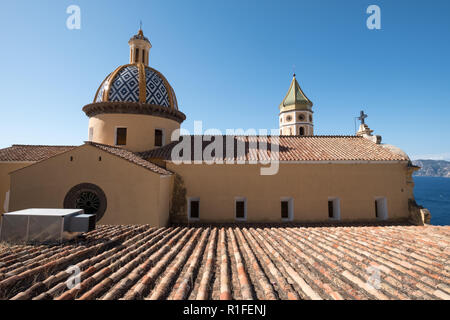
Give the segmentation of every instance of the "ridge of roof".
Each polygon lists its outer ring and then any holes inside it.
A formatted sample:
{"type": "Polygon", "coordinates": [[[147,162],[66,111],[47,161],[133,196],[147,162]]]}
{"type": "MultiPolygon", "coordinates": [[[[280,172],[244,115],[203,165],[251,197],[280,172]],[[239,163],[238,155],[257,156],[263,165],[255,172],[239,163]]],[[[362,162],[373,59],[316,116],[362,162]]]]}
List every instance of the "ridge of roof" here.
{"type": "Polygon", "coordinates": [[[95,147],[108,153],[118,157],[147,169],[155,173],[162,175],[172,175],[172,172],[161,167],[143,158],[137,153],[118,147],[105,144],[97,143],[89,141],[85,141],[85,145],[90,145],[95,147]]]}
{"type": "MultiPolygon", "coordinates": [[[[394,161],[410,161],[406,156],[395,153],[381,145],[362,137],[354,136],[306,136],[302,137],[298,136],[274,136],[278,138],[275,143],[278,144],[277,152],[279,161],[286,162],[313,161],[394,161]]],[[[272,147],[273,143],[271,137],[247,136],[235,136],[235,139],[245,143],[244,154],[238,156],[237,149],[237,143],[234,144],[234,153],[230,155],[226,154],[226,139],[223,139],[224,146],[223,149],[224,155],[216,158],[224,160],[230,158],[252,161],[265,160],[270,159],[272,147]],[[261,142],[268,143],[260,149],[261,142]]],[[[181,136],[179,141],[175,141],[162,147],[138,153],[140,157],[147,159],[151,158],[172,161],[172,150],[179,143],[181,143],[183,137],[194,137],[192,136],[181,136]]],[[[191,139],[191,160],[194,160],[194,147],[195,139],[191,139]]],[[[211,141],[202,140],[202,151],[210,144],[213,143],[212,138],[211,141]]]]}
{"type": "Polygon", "coordinates": [[[12,144],[11,147],[7,147],[7,148],[16,147],[41,147],[58,148],[67,148],[72,147],[74,148],[79,146],[77,145],[40,145],[22,144],[12,144]]]}
{"type": "MultiPolygon", "coordinates": [[[[180,135],[180,137],[190,136],[191,137],[210,137],[221,136],[226,137],[230,136],[235,137],[269,137],[294,138],[298,138],[302,139],[309,138],[352,138],[363,139],[363,137],[362,136],[352,135],[312,135],[308,136],[292,135],[244,135],[222,134],[211,135],[199,134],[193,134],[191,135],[180,135]]],[[[177,141],[173,141],[170,143],[175,142],[179,142],[177,141]]]]}
{"type": "Polygon", "coordinates": [[[78,146],[67,146],[35,145],[25,145],[15,144],[11,146],[6,148],[0,149],[0,161],[9,162],[37,162],[51,157],[58,154],[71,150],[78,146]]]}

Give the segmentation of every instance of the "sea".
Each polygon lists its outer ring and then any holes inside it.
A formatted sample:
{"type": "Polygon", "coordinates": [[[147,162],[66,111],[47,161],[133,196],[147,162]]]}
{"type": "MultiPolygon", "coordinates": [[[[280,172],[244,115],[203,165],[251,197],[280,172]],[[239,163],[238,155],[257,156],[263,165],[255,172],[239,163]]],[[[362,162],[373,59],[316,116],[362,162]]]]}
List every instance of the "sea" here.
{"type": "Polygon", "coordinates": [[[450,178],[434,177],[429,177],[415,176],[414,179],[415,184],[414,191],[416,202],[429,210],[431,214],[431,225],[450,225],[450,178]]]}

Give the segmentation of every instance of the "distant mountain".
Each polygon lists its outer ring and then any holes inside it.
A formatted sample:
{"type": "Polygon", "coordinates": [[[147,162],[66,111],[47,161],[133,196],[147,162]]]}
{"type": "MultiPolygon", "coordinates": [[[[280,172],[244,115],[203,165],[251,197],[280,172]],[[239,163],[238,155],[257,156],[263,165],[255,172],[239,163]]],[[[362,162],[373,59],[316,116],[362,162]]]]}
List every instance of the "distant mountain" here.
{"type": "Polygon", "coordinates": [[[438,160],[416,160],[411,162],[415,165],[422,167],[420,170],[415,172],[414,176],[419,176],[442,177],[450,177],[450,161],[438,160]]]}

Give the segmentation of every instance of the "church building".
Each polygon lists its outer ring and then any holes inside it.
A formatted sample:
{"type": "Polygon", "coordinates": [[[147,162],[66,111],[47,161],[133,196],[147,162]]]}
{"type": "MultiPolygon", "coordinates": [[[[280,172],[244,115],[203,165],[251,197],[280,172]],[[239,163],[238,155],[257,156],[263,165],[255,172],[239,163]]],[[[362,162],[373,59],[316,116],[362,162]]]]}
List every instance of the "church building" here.
{"type": "Polygon", "coordinates": [[[186,115],[180,110],[174,90],[162,73],[151,67],[150,54],[151,44],[141,30],[129,40],[130,62],[115,69],[101,82],[92,102],[81,109],[89,119],[87,142],[80,146],[15,145],[0,150],[0,213],[30,208],[82,208],[87,213],[96,214],[98,224],[148,224],[154,226],[166,226],[171,223],[237,223],[344,222],[398,221],[413,220],[418,223],[424,223],[423,213],[414,201],[412,173],[417,169],[406,154],[397,147],[381,143],[381,136],[375,136],[365,122],[365,113],[360,114],[361,125],[355,136],[318,136],[314,134],[314,121],[313,104],[301,89],[295,75],[284,98],[278,107],[279,135],[265,136],[240,135],[230,136],[191,136],[178,134],[186,115]],[[223,155],[217,150],[211,152],[214,161],[207,162],[197,156],[195,150],[200,148],[200,154],[210,150],[212,145],[226,147],[227,138],[244,148],[242,154],[236,148],[223,155]],[[277,174],[260,174],[271,163],[262,161],[265,155],[276,155],[277,174]],[[180,150],[181,143],[191,147],[180,150]]]}

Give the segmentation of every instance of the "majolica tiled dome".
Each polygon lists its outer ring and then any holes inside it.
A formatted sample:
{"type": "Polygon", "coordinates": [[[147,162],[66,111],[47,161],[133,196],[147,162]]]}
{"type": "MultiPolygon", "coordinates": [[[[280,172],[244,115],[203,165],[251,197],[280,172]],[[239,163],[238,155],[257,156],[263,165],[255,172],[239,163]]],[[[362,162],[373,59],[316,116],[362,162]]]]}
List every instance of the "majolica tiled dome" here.
{"type": "Polygon", "coordinates": [[[133,102],[144,103],[178,110],[177,100],[173,89],[165,78],[161,73],[154,69],[141,63],[134,63],[119,67],[104,80],[97,91],[96,95],[94,99],[94,103],[105,102],[133,102]]]}

